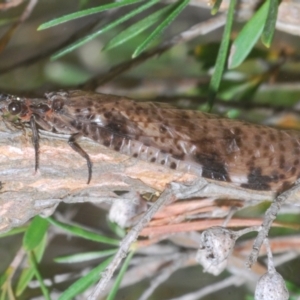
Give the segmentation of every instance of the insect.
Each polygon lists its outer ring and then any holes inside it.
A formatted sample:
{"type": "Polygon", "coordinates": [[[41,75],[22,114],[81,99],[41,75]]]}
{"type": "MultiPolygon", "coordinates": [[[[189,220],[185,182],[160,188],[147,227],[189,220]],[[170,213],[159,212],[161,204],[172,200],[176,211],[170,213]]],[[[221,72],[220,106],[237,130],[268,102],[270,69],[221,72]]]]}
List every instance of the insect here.
{"type": "Polygon", "coordinates": [[[232,183],[245,188],[264,191],[270,190],[278,192],[285,190],[295,182],[300,176],[299,156],[300,152],[300,132],[279,130],[265,126],[251,124],[243,121],[227,119],[197,111],[181,110],[165,104],[138,102],[123,97],[93,93],[75,90],[76,91],[49,93],[43,98],[21,98],[9,95],[0,94],[0,113],[7,119],[13,122],[28,123],[32,130],[32,138],[35,151],[35,170],[39,168],[39,129],[71,135],[67,143],[86,160],[88,168],[88,184],[92,176],[92,163],[89,156],[80,146],[77,141],[82,135],[115,151],[152,163],[156,163],[173,169],[192,173],[205,178],[232,183]]]}

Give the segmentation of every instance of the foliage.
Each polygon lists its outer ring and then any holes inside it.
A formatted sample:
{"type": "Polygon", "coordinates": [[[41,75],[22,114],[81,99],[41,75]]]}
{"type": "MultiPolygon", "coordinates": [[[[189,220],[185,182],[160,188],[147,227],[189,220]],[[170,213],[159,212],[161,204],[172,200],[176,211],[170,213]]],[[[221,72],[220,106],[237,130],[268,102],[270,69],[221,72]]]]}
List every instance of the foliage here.
{"type": "MultiPolygon", "coordinates": [[[[270,105],[277,106],[292,107],[299,98],[299,93],[291,89],[278,92],[273,90],[274,96],[268,94],[264,96],[263,91],[259,91],[260,87],[279,72],[282,68],[282,51],[269,50],[272,44],[279,4],[278,0],[267,0],[256,10],[251,18],[236,33],[235,24],[235,13],[237,9],[237,1],[232,0],[227,11],[227,17],[222,39],[215,42],[189,45],[189,59],[193,59],[197,76],[201,74],[210,75],[210,81],[187,92],[186,96],[197,100],[193,102],[194,108],[206,110],[214,109],[218,112],[224,113],[224,105],[229,107],[226,111],[227,116],[235,118],[241,115],[246,107],[270,105]],[[264,60],[264,67],[259,66],[258,71],[251,68],[259,60],[264,60]],[[256,47],[260,38],[263,47],[256,47]],[[198,101],[202,96],[206,100],[203,102],[198,101]]],[[[81,0],[79,5],[81,9],[70,14],[56,13],[62,16],[46,22],[38,27],[39,33],[43,33],[56,27],[62,28],[74,21],[79,22],[84,18],[94,17],[108,12],[113,13],[115,9],[123,9],[121,14],[95,26],[92,31],[51,52],[51,60],[57,60],[64,69],[64,77],[68,73],[70,77],[66,80],[62,78],[55,81],[69,85],[76,81],[71,77],[75,72],[78,81],[77,71],[70,67],[68,59],[81,47],[105,34],[109,37],[102,47],[102,53],[113,53],[114,60],[118,53],[129,52],[133,61],[140,59],[145,62],[142,58],[165,42],[166,31],[171,29],[178,20],[180,16],[190,4],[188,0],[178,0],[171,3],[157,0],[144,1],[140,0],[127,0],[111,2],[90,8],[84,8],[90,5],[88,1],[81,0]],[[124,50],[128,45],[133,46],[128,50],[124,50]]],[[[45,299],[50,299],[51,289],[45,283],[41,267],[43,257],[49,246],[49,238],[52,230],[60,230],[69,237],[80,239],[82,245],[89,242],[109,246],[109,249],[104,249],[59,256],[54,258],[54,263],[62,266],[82,263],[90,265],[84,269],[83,274],[70,271],[70,281],[59,299],[73,299],[77,296],[82,294],[96,283],[118,249],[120,240],[85,228],[81,225],[70,224],[51,218],[44,219],[36,216],[29,225],[15,229],[1,237],[4,238],[15,235],[22,234],[23,240],[21,248],[25,255],[27,266],[22,269],[18,275],[12,263],[3,272],[0,279],[1,287],[1,299],[13,299],[13,293],[18,297],[25,294],[29,284],[36,280],[39,284],[40,292],[45,299]]],[[[134,250],[128,256],[115,280],[108,299],[114,299],[119,291],[121,282],[130,266],[134,250]]],[[[221,7],[222,1],[215,1],[210,14],[215,15],[221,7]]],[[[12,23],[16,18],[4,18],[0,24],[12,23]]],[[[295,295],[299,293],[299,289],[290,282],[291,288],[295,295]]],[[[256,115],[256,121],[265,118],[256,115]]],[[[83,81],[87,80],[88,75],[84,74],[83,81]]],[[[117,232],[109,232],[113,237],[117,232]]],[[[164,53],[157,51],[157,55],[164,53]]]]}

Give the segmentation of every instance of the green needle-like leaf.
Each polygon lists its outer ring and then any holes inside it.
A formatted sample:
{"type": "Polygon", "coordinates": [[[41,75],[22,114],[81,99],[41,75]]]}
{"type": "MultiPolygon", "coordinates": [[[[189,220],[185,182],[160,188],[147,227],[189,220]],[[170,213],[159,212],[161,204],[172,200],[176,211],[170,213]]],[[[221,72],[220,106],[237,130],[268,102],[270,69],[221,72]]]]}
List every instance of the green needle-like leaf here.
{"type": "Polygon", "coordinates": [[[109,24],[97,31],[83,38],[78,40],[61,50],[54,54],[50,59],[54,60],[74,50],[88,42],[92,40],[101,34],[113,28],[129,19],[134,16],[145,10],[159,1],[160,0],[150,0],[152,1],[147,1],[147,3],[141,6],[113,22],[109,24]]]}
{"type": "Polygon", "coordinates": [[[241,64],[245,59],[253,48],[257,41],[261,35],[265,24],[268,11],[268,1],[266,1],[255,14],[247,23],[243,28],[233,43],[231,47],[228,62],[228,68],[231,69],[235,68],[241,64]]]}
{"type": "Polygon", "coordinates": [[[91,231],[86,230],[79,226],[73,225],[68,224],[60,222],[52,218],[47,218],[48,221],[55,226],[56,226],[76,236],[77,236],[90,240],[107,244],[119,246],[119,240],[117,240],[100,235],[91,231]]]}
{"type": "Polygon", "coordinates": [[[48,227],[48,223],[46,219],[39,217],[41,216],[36,216],[31,223],[25,233],[23,240],[23,247],[24,247],[26,251],[31,251],[38,246],[43,238],[47,232],[48,227]]]}
{"type": "MultiPolygon", "coordinates": [[[[23,292],[28,286],[29,283],[32,279],[35,273],[34,269],[32,265],[28,265],[30,266],[22,270],[21,275],[18,281],[16,289],[16,296],[20,296],[23,292]]],[[[33,250],[37,262],[40,262],[42,258],[46,248],[47,242],[47,235],[44,235],[43,239],[41,240],[39,245],[33,250]]]]}
{"type": "Polygon", "coordinates": [[[74,283],[62,293],[58,300],[70,300],[75,299],[76,296],[81,293],[87,289],[97,281],[98,281],[101,276],[101,272],[108,266],[111,261],[113,257],[110,257],[103,262],[84,276],[78,280],[74,283]]]}
{"type": "Polygon", "coordinates": [[[125,0],[123,1],[115,2],[113,3],[100,6],[84,10],[66,15],[62,17],[58,18],[42,24],[39,26],[37,30],[43,30],[63,23],[76,19],[107,10],[124,6],[136,3],[141,1],[143,0],[125,0]]]}
{"type": "Polygon", "coordinates": [[[5,25],[10,24],[14,22],[18,21],[18,18],[14,17],[16,18],[1,18],[0,21],[0,27],[5,25]]]}
{"type": "Polygon", "coordinates": [[[216,0],[211,10],[211,14],[214,15],[217,13],[218,13],[220,7],[222,3],[222,0],[216,0]]]}
{"type": "Polygon", "coordinates": [[[44,299],[48,300],[52,300],[50,298],[50,294],[44,283],[44,281],[38,269],[38,265],[37,260],[33,251],[30,251],[29,254],[29,260],[32,267],[34,271],[34,274],[38,281],[44,297],[44,299]]]}
{"type": "Polygon", "coordinates": [[[126,270],[127,270],[131,259],[134,253],[134,251],[133,251],[129,253],[121,268],[119,273],[114,283],[112,288],[111,289],[109,294],[106,299],[107,300],[111,300],[115,299],[115,297],[119,288],[121,282],[125,274],[126,270]]]}
{"type": "Polygon", "coordinates": [[[270,0],[266,1],[269,3],[268,13],[265,25],[263,31],[261,39],[263,44],[267,47],[269,48],[272,42],[275,30],[276,23],[278,10],[278,0],[270,0]]]}
{"type": "Polygon", "coordinates": [[[7,232],[0,234],[0,238],[1,238],[14,235],[17,234],[22,233],[26,231],[28,226],[24,226],[20,227],[14,228],[7,232]]]}
{"type": "Polygon", "coordinates": [[[231,0],[229,8],[227,14],[227,21],[225,26],[223,35],[218,55],[215,66],[215,69],[209,85],[209,100],[208,100],[210,109],[213,105],[213,102],[216,94],[219,88],[221,80],[223,75],[225,64],[227,58],[228,46],[229,48],[231,30],[234,18],[234,13],[236,5],[237,0],[231,0]]]}
{"type": "Polygon", "coordinates": [[[0,287],[2,290],[2,286],[6,283],[9,278],[9,275],[10,277],[13,270],[10,266],[7,270],[0,275],[0,287]]]}
{"type": "Polygon", "coordinates": [[[172,7],[168,6],[152,14],[140,21],[135,23],[131,26],[127,28],[117,35],[112,39],[109,42],[102,50],[108,50],[120,45],[131,39],[147,29],[148,28],[152,26],[161,19],[168,14],[168,10],[169,12],[171,8],[172,7]]]}
{"type": "Polygon", "coordinates": [[[181,12],[188,4],[190,0],[184,0],[176,3],[176,7],[175,8],[168,16],[145,40],[141,45],[137,47],[132,56],[132,59],[136,57],[147,48],[149,44],[163,32],[168,26],[181,12]]]}

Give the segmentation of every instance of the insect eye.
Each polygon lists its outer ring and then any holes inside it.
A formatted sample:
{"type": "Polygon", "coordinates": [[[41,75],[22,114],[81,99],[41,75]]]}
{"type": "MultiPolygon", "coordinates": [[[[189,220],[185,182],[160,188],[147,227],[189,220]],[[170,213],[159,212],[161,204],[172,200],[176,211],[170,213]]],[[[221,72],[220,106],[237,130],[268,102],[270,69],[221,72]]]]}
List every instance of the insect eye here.
{"type": "Polygon", "coordinates": [[[22,109],[21,103],[15,101],[13,102],[8,105],[8,109],[11,114],[14,115],[19,114],[21,111],[21,107],[22,109]]]}

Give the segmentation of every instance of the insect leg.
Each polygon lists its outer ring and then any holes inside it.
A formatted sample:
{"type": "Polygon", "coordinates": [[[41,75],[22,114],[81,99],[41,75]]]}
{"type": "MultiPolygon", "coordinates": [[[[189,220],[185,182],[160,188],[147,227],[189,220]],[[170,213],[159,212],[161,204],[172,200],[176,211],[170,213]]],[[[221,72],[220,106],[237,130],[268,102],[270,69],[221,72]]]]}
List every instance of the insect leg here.
{"type": "Polygon", "coordinates": [[[87,184],[89,184],[91,180],[92,174],[92,163],[88,154],[77,144],[76,140],[82,136],[82,134],[81,133],[72,134],[68,141],[68,143],[72,149],[82,156],[82,157],[86,159],[87,164],[88,168],[88,179],[87,184]]]}
{"type": "Polygon", "coordinates": [[[43,129],[48,130],[46,131],[51,131],[52,127],[39,116],[34,114],[33,114],[30,119],[30,125],[32,132],[32,142],[34,146],[35,152],[35,170],[36,172],[39,167],[39,135],[38,131],[37,124],[43,129]]]}
{"type": "Polygon", "coordinates": [[[35,171],[37,171],[39,167],[39,137],[38,130],[36,124],[35,116],[33,114],[30,119],[30,125],[32,132],[32,142],[34,147],[35,153],[35,171]]]}

